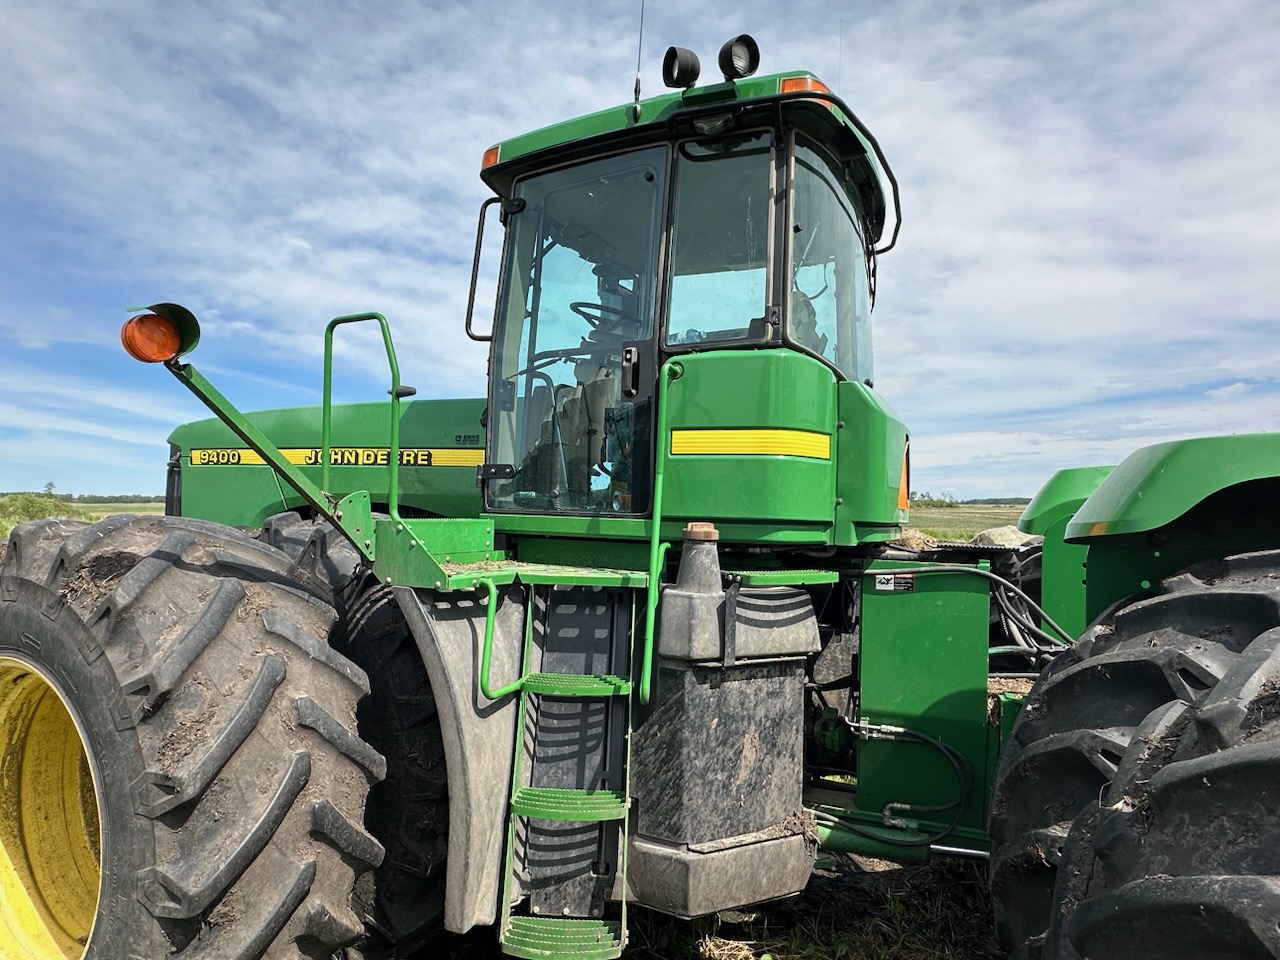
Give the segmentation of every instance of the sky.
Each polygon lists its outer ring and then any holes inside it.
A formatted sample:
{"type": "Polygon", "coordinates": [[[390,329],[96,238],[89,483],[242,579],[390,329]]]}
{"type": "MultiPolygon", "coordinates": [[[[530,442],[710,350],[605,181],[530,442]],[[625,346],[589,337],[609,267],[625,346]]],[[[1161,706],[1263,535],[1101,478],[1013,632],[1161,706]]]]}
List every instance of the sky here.
{"type": "MultiPolygon", "coordinates": [[[[424,397],[481,396],[487,355],[462,332],[478,208],[488,193],[476,175],[485,147],[519,133],[630,100],[636,62],[639,0],[439,3],[236,0],[208,3],[0,0],[0,491],[55,488],[70,494],[162,493],[169,431],[206,413],[164,370],[127,359],[117,333],[131,305],[182,302],[200,318],[204,337],[193,360],[242,410],[319,403],[324,324],[335,315],[377,309],[392,320],[403,377],[424,397]]],[[[1057,468],[1117,462],[1141,445],[1187,436],[1280,428],[1280,5],[1273,0],[974,2],[647,2],[641,68],[645,96],[661,92],[660,59],[670,43],[694,48],[711,75],[720,43],[743,31],[759,40],[762,72],[808,68],[830,83],[878,137],[901,184],[904,219],[900,244],[882,259],[874,322],[876,389],[910,426],[914,489],[958,497],[1031,496],[1057,468]]],[[[338,400],[385,397],[385,362],[373,331],[339,340],[338,400]]]]}

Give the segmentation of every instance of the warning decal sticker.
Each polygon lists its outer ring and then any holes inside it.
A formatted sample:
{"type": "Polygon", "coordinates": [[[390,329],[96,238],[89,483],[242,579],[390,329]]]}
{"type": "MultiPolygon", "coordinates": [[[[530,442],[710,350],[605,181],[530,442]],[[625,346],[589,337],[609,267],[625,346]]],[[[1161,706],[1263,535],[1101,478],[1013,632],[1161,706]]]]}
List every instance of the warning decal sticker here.
{"type": "Polygon", "coordinates": [[[891,574],[874,574],[874,581],[875,590],[880,591],[903,592],[914,592],[914,574],[907,573],[903,574],[891,574]]]}

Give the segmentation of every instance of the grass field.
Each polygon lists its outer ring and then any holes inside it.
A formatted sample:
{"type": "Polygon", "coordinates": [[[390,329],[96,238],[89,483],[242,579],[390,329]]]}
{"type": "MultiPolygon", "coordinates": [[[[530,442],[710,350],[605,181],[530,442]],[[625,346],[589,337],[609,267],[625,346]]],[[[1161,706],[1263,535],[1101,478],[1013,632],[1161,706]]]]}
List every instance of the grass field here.
{"type": "Polygon", "coordinates": [[[58,518],[85,521],[97,521],[109,516],[122,513],[145,514],[163,514],[165,505],[161,502],[131,503],[97,503],[91,504],[71,503],[35,493],[16,493],[0,496],[0,544],[14,525],[30,520],[49,518],[58,518]]]}
{"type": "Polygon", "coordinates": [[[133,514],[160,515],[164,513],[164,504],[160,502],[150,502],[148,503],[115,503],[87,504],[79,505],[80,509],[91,516],[95,520],[118,514],[133,514]]]}
{"type": "Polygon", "coordinates": [[[928,535],[941,540],[968,540],[982,530],[1005,525],[1015,525],[1024,508],[1020,505],[957,505],[946,507],[913,506],[910,511],[910,526],[921,530],[928,535]]]}

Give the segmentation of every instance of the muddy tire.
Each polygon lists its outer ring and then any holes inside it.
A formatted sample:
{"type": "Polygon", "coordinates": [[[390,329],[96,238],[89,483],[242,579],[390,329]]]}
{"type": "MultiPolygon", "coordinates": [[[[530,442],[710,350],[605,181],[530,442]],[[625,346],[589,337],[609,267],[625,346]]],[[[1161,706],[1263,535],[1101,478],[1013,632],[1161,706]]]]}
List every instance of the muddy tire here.
{"type": "Polygon", "coordinates": [[[412,634],[389,588],[365,572],[353,547],[327,524],[305,521],[293,512],[269,518],[261,537],[296,558],[295,576],[325,592],[340,613],[330,642],[360,666],[368,676],[373,694],[358,707],[359,733],[388,759],[387,778],[372,790],[365,814],[365,828],[384,845],[388,856],[373,874],[372,906],[366,919],[372,933],[364,949],[371,957],[391,951],[403,956],[443,932],[445,870],[448,842],[448,791],[443,742],[433,694],[412,634]]]}
{"type": "Polygon", "coordinates": [[[7,857],[0,859],[0,956],[38,960],[148,958],[328,958],[363,932],[351,898],[356,880],[383,859],[383,849],[361,826],[366,793],[386,772],[383,758],[354,734],[356,703],[369,690],[365,674],[324,642],[335,616],[330,606],[289,579],[289,558],[251,538],[216,524],[162,517],[116,517],[94,525],[52,520],[25,524],[12,531],[0,576],[0,842],[7,857]]]}
{"type": "Polygon", "coordinates": [[[1143,960],[1147,958],[1280,957],[1280,726],[1280,553],[1269,551],[1198,565],[1166,580],[1154,596],[1118,606],[1090,627],[1076,647],[1056,660],[1030,694],[997,772],[992,809],[992,889],[999,933],[1014,957],[1143,960]]]}

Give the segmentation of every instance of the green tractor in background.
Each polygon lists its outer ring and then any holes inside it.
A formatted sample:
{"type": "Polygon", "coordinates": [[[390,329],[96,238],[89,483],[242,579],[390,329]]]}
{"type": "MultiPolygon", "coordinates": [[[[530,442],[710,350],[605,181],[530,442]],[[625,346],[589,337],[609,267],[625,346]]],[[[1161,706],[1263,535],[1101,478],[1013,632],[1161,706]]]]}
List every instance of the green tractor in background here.
{"type": "Polygon", "coordinates": [[[909,548],[897,542],[908,516],[908,430],[873,388],[869,325],[878,256],[893,247],[900,223],[896,182],[877,142],[841,99],[804,71],[755,77],[759,50],[743,35],[721,49],[723,81],[697,86],[697,57],[672,47],[663,66],[669,92],[504,141],[485,153],[482,172],[506,235],[493,327],[467,333],[489,345],[489,393],[479,400],[411,401],[382,315],[340,316],[327,327],[323,407],[241,414],[187,361],[199,324],[178,304],[155,304],[121,330],[131,355],[163,364],[218,416],[174,431],[166,516],[27,523],[12,532],[0,578],[0,958],[405,957],[442,931],[493,925],[504,953],[525,958],[614,958],[624,951],[630,905],[689,918],[802,892],[819,849],[911,861],[939,855],[989,859],[998,930],[1014,957],[1280,957],[1280,436],[1221,437],[1144,448],[1116,468],[1064,470],[1045,486],[1022,518],[1042,546],[909,548]],[[352,323],[377,323],[390,365],[389,403],[331,404],[333,335],[352,323]]]}

